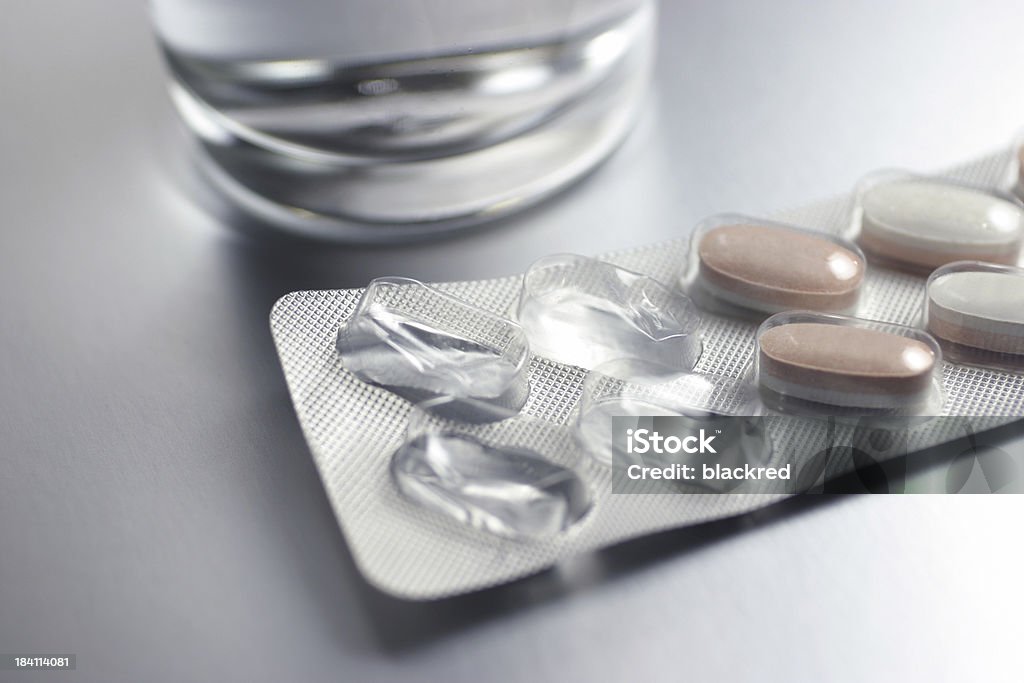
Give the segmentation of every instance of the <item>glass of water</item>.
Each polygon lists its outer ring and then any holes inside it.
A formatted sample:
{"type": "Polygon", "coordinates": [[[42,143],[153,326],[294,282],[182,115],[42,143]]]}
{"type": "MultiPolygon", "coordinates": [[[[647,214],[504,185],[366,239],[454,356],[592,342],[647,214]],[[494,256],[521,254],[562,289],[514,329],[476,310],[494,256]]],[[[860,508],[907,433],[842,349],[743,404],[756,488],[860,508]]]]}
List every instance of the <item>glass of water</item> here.
{"type": "Polygon", "coordinates": [[[355,242],[394,242],[466,227],[527,207],[576,180],[606,156],[625,135],[642,98],[651,62],[654,0],[150,0],[157,34],[169,67],[173,102],[200,144],[199,164],[216,187],[248,211],[279,227],[308,236],[355,242]]]}

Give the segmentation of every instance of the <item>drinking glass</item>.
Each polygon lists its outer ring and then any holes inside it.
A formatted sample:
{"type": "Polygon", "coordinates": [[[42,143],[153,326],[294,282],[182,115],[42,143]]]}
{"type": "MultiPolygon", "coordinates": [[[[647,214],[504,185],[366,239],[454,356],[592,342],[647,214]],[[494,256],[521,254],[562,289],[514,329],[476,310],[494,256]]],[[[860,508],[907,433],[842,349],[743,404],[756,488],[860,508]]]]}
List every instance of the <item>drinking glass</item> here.
{"type": "Polygon", "coordinates": [[[473,225],[531,205],[575,181],[608,155],[625,135],[642,99],[652,54],[653,0],[150,0],[157,36],[169,69],[171,98],[198,143],[200,166],[215,186],[239,205],[276,226],[308,236],[355,242],[396,242],[473,225]]]}

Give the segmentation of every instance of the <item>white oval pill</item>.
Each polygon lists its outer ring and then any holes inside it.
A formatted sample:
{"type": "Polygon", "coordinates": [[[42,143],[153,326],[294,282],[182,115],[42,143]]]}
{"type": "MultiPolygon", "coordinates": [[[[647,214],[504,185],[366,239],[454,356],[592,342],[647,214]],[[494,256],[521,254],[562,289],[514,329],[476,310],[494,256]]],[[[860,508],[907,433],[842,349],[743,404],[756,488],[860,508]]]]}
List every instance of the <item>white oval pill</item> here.
{"type": "Polygon", "coordinates": [[[1024,211],[1011,201],[982,191],[948,183],[918,179],[904,179],[880,183],[864,191],[861,200],[862,217],[859,241],[864,249],[886,259],[917,267],[931,269],[953,261],[969,259],[1001,263],[1014,263],[1018,256],[1024,234],[1024,211]]]}
{"type": "Polygon", "coordinates": [[[999,353],[1024,354],[1024,274],[1008,272],[974,271],[960,271],[940,276],[931,282],[928,291],[928,327],[930,332],[942,341],[999,353]]]}

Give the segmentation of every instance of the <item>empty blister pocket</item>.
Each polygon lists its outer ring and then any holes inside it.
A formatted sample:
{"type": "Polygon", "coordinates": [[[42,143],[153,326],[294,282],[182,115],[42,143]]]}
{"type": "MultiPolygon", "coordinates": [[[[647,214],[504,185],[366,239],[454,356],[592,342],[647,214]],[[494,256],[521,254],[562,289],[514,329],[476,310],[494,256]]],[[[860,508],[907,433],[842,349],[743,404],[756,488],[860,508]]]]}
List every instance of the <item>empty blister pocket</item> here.
{"type": "MultiPolygon", "coordinates": [[[[591,371],[584,382],[574,417],[575,435],[585,453],[603,465],[611,466],[616,453],[622,453],[621,434],[613,434],[611,428],[613,417],[685,417],[694,419],[696,423],[718,416],[755,416],[759,411],[755,396],[746,382],[728,377],[673,370],[641,361],[612,361],[591,371]]],[[[763,449],[755,458],[764,459],[763,449]]]]}
{"type": "Polygon", "coordinates": [[[526,367],[529,357],[529,345],[522,330],[517,324],[414,280],[394,277],[373,280],[365,290],[353,315],[338,331],[337,347],[345,367],[362,380],[388,389],[413,402],[445,396],[455,399],[436,403],[436,407],[451,417],[473,422],[491,419],[490,412],[480,409],[489,406],[516,411],[523,407],[529,392],[526,367]]]}
{"type": "Polygon", "coordinates": [[[692,302],[684,295],[654,279],[601,260],[574,255],[562,254],[543,258],[534,263],[524,276],[515,316],[526,331],[534,352],[563,363],[589,368],[611,361],[632,358],[680,369],[692,369],[701,355],[700,317],[692,302]]]}
{"type": "MultiPolygon", "coordinates": [[[[567,531],[583,518],[591,506],[591,496],[583,476],[574,468],[580,460],[567,429],[527,416],[499,411],[486,427],[470,427],[458,422],[436,418],[431,415],[449,412],[434,405],[417,405],[410,416],[408,436],[392,457],[391,472],[395,485],[409,499],[470,528],[506,537],[526,540],[549,537],[567,531]]],[[[432,403],[444,402],[450,399],[435,399],[432,403]]]]}

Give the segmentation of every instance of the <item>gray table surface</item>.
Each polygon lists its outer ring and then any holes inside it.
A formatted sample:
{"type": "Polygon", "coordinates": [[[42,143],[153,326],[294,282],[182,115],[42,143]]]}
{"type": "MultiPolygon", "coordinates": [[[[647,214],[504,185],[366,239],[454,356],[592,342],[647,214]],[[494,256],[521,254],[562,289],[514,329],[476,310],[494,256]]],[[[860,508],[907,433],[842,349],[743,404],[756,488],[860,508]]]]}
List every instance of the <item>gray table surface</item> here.
{"type": "MultiPolygon", "coordinates": [[[[766,212],[846,190],[865,172],[884,165],[934,170],[1005,144],[1024,121],[1020,66],[1024,5],[1016,1],[772,2],[743,0],[663,2],[656,93],[638,131],[609,163],[563,198],[495,229],[436,244],[386,250],[273,245],[242,238],[195,202],[143,3],[131,0],[36,3],[7,0],[0,28],[0,623],[0,653],[76,652],[76,673],[0,673],[0,681],[702,680],[1019,679],[1020,611],[1024,606],[1018,496],[864,496],[783,506],[735,521],[654,537],[505,587],[435,604],[404,603],[375,592],[357,575],[294,418],[269,335],[266,315],[275,298],[293,289],[359,286],[374,276],[397,274],[432,280],[513,274],[549,251],[599,252],[682,235],[702,215],[724,210],[766,212]]],[[[1000,446],[1020,454],[1024,441],[1018,434],[1000,446]]]]}

